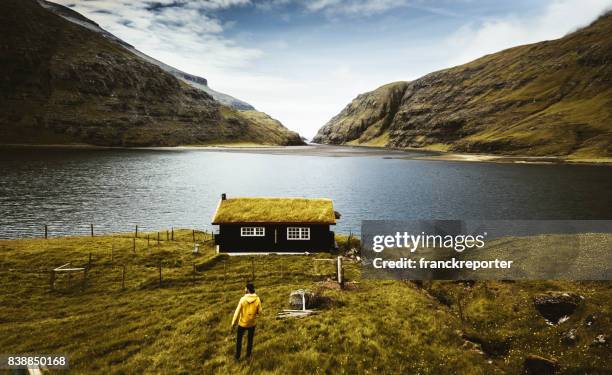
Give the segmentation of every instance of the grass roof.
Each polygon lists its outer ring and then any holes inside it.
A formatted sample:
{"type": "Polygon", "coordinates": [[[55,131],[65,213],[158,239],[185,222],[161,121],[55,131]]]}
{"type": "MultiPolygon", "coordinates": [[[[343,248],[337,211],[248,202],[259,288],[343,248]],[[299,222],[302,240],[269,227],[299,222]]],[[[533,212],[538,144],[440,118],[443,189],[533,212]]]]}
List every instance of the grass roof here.
{"type": "Polygon", "coordinates": [[[336,219],[331,199],[315,198],[252,198],[229,198],[221,201],[213,217],[213,224],[242,223],[301,223],[324,224],[336,224],[336,219]]]}

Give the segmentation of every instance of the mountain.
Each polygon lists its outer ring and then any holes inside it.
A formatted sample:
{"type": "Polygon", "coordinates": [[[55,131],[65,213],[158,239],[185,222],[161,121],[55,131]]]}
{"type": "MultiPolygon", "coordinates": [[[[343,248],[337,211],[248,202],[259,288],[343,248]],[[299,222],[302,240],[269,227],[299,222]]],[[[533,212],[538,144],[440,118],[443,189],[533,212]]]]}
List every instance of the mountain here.
{"type": "Polygon", "coordinates": [[[413,81],[391,83],[357,97],[318,131],[313,142],[333,144],[350,144],[404,148],[419,148],[448,151],[542,156],[549,155],[582,158],[612,156],[612,13],[607,13],[588,26],[560,39],[516,47],[483,57],[466,64],[432,73],[413,81]]]}
{"type": "Polygon", "coordinates": [[[206,79],[201,77],[190,74],[170,66],[147,55],[138,50],[128,43],[103,29],[95,22],[85,17],[79,13],[65,6],[44,0],[39,0],[40,5],[67,20],[82,26],[98,33],[120,44],[131,52],[135,54],[148,62],[152,63],[190,85],[206,92],[219,102],[227,106],[240,110],[256,110],[253,106],[243,101],[226,94],[218,92],[210,88],[206,79]]]}
{"type": "Polygon", "coordinates": [[[0,143],[29,143],[50,144],[81,143],[109,146],[152,146],[243,142],[280,145],[303,144],[298,134],[285,128],[277,121],[252,109],[248,104],[210,90],[205,79],[179,71],[141,53],[71,9],[45,2],[40,3],[33,0],[3,0],[0,4],[0,135],[0,143]],[[213,95],[219,95],[220,100],[215,100],[213,95]]]}

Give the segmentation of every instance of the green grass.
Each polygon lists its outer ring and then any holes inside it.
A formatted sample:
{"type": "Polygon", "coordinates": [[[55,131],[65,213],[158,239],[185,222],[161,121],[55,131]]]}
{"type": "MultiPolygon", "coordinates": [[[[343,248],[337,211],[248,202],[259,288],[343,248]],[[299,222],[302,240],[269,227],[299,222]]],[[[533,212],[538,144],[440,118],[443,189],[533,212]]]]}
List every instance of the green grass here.
{"type": "Polygon", "coordinates": [[[256,223],[295,222],[325,224],[336,224],[335,214],[332,200],[325,198],[302,198],[236,197],[221,200],[213,218],[213,223],[217,224],[226,223],[256,223]]]}
{"type": "MultiPolygon", "coordinates": [[[[594,336],[610,332],[610,283],[533,282],[529,283],[478,282],[469,288],[455,282],[429,282],[419,287],[413,282],[361,280],[359,265],[348,262],[345,274],[349,280],[358,282],[349,290],[338,290],[319,283],[326,275],[314,275],[312,258],[332,255],[233,257],[215,255],[209,241],[204,246],[202,255],[192,255],[192,230],[175,231],[175,241],[150,242],[148,249],[141,233],[134,253],[132,235],[12,240],[0,240],[0,282],[4,289],[0,297],[0,353],[67,353],[74,373],[270,373],[276,374],[357,373],[485,374],[519,372],[525,355],[533,354],[557,358],[567,373],[604,372],[612,366],[607,349],[589,346],[594,336]],[[233,362],[234,335],[228,330],[232,314],[246,282],[255,264],[255,283],[265,311],[258,321],[253,360],[233,362]],[[565,324],[553,327],[546,324],[532,306],[531,295],[546,290],[571,290],[586,296],[585,304],[565,324]],[[286,306],[290,291],[299,288],[317,289],[331,301],[317,315],[299,320],[275,320],[275,314],[286,306]],[[86,264],[91,251],[93,263],[85,290],[74,277],[69,289],[65,277],[57,279],[55,292],[49,290],[49,269],[70,262],[74,266],[86,264]],[[461,333],[477,338],[490,346],[500,342],[507,346],[507,352],[500,354],[481,354],[465,347],[461,333]],[[575,345],[563,344],[561,333],[577,326],[580,341],[575,345]],[[585,327],[583,319],[594,312],[598,316],[594,327],[585,327]],[[124,264],[127,268],[126,289],[121,289],[121,271],[124,264]],[[159,287],[157,265],[162,258],[162,283],[159,287]],[[193,264],[198,270],[194,281],[193,264]]],[[[350,247],[346,236],[338,236],[341,249],[357,246],[353,239],[350,247]]],[[[209,238],[197,232],[198,242],[209,238]]]]}

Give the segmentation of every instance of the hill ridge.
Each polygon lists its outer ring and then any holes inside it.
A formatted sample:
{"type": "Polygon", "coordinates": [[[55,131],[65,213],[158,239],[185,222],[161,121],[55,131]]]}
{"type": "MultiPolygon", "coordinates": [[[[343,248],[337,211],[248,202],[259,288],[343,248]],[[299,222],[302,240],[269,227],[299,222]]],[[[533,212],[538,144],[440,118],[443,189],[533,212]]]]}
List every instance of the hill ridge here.
{"type": "Polygon", "coordinates": [[[0,69],[4,74],[0,75],[0,144],[87,144],[101,146],[163,146],[232,143],[236,142],[281,145],[304,144],[298,134],[289,130],[267,115],[253,110],[240,111],[221,104],[205,91],[192,87],[168,72],[133,53],[115,40],[96,31],[70,21],[44,8],[36,0],[6,0],[1,3],[0,22],[0,69]]]}
{"type": "Polygon", "coordinates": [[[609,157],[612,152],[612,68],[609,63],[612,58],[612,13],[608,12],[588,26],[558,39],[514,47],[481,57],[469,63],[430,73],[416,80],[391,83],[358,96],[319,130],[314,139],[316,143],[369,145],[402,148],[419,148],[461,152],[491,153],[515,155],[589,157],[609,157]],[[389,107],[398,95],[402,95],[398,106],[389,107]]]}

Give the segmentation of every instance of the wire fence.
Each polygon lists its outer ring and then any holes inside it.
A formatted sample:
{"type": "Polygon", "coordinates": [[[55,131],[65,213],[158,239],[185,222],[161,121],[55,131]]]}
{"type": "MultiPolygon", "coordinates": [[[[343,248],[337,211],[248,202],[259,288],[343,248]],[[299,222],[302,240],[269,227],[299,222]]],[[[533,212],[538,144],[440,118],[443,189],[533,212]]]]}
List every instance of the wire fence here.
{"type": "MultiPolygon", "coordinates": [[[[15,261],[0,261],[0,278],[4,285],[19,285],[21,290],[38,290],[42,288],[55,293],[79,293],[87,291],[141,289],[178,286],[199,283],[212,283],[224,289],[226,285],[262,278],[280,280],[291,278],[318,280],[330,278],[338,279],[338,269],[335,258],[315,259],[311,262],[282,261],[280,257],[250,257],[250,262],[233,260],[229,256],[215,253],[215,235],[212,230],[178,229],[172,228],[147,232],[136,224],[129,232],[117,233],[98,233],[97,226],[90,224],[87,235],[52,237],[49,226],[45,225],[41,237],[50,240],[42,242],[49,247],[37,254],[29,266],[25,267],[15,261]],[[65,245],[64,239],[85,242],[91,240],[89,252],[65,245]]],[[[342,245],[348,249],[353,248],[354,237],[351,232],[342,245]]],[[[344,273],[342,266],[340,272],[344,273]]]]}
{"type": "MultiPolygon", "coordinates": [[[[126,232],[114,231],[106,229],[104,226],[97,226],[93,224],[80,225],[78,230],[72,232],[68,232],[64,230],[54,231],[54,228],[47,224],[41,226],[40,236],[34,235],[35,238],[43,238],[47,239],[52,238],[58,238],[76,236],[88,236],[92,237],[99,236],[132,236],[138,238],[148,234],[155,233],[161,240],[165,236],[167,240],[174,240],[175,227],[169,227],[166,229],[160,231],[156,230],[147,230],[141,226],[136,225],[126,232]]],[[[190,229],[193,235],[193,241],[196,242],[196,234],[202,234],[206,236],[211,236],[215,233],[213,229],[203,229],[205,230],[190,229]]]]}
{"type": "Polygon", "coordinates": [[[66,273],[56,269],[35,271],[24,269],[9,269],[0,271],[4,284],[8,286],[14,283],[18,283],[22,292],[25,290],[44,289],[50,292],[70,294],[89,291],[139,289],[151,289],[165,287],[178,287],[202,283],[214,285],[220,291],[232,284],[241,283],[263,279],[270,281],[285,281],[289,279],[312,280],[337,279],[335,266],[327,272],[313,271],[312,266],[305,266],[303,270],[287,269],[277,266],[266,269],[257,269],[261,266],[255,260],[251,270],[236,264],[223,256],[215,256],[214,260],[220,259],[220,266],[223,270],[202,269],[207,268],[207,262],[177,267],[160,262],[157,267],[150,267],[139,265],[117,265],[113,266],[105,265],[69,264],[73,268],[66,273]]]}

